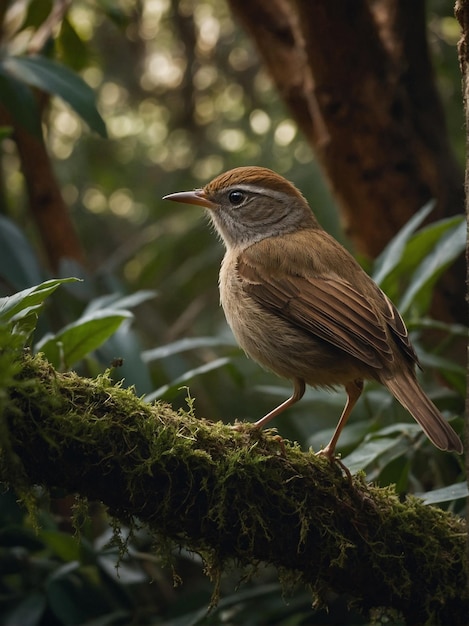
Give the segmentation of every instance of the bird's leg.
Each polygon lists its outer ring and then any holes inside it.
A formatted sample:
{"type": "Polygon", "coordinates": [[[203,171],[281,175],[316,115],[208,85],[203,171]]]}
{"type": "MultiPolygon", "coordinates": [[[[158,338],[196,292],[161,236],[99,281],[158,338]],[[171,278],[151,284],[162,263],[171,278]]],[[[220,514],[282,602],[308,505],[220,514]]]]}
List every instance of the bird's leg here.
{"type": "Polygon", "coordinates": [[[294,404],[300,400],[303,396],[305,392],[305,381],[298,379],[294,379],[293,383],[294,387],[293,393],[290,398],[285,401],[267,414],[255,423],[254,426],[262,428],[275,417],[286,409],[294,404]]]}
{"type": "Polygon", "coordinates": [[[317,455],[325,456],[330,460],[334,460],[335,450],[340,435],[351,413],[363,390],[363,380],[357,379],[344,386],[347,394],[347,401],[331,440],[326,447],[318,452],[317,455]]]}

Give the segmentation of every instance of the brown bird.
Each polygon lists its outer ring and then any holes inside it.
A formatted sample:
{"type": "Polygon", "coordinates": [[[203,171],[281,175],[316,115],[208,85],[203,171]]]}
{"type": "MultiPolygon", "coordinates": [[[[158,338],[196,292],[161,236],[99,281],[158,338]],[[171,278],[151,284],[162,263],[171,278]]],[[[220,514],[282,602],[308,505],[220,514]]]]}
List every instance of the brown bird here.
{"type": "Polygon", "coordinates": [[[414,371],[418,359],[409,339],[406,327],[397,309],[349,253],[320,226],[305,199],[295,186],[271,170],[259,167],[239,167],[218,176],[202,189],[166,195],[166,199],[205,207],[226,248],[219,279],[221,302],[227,320],[239,344],[250,357],[269,370],[292,381],[294,388],[292,396],[255,423],[260,428],[303,397],[306,384],[316,387],[332,388],[344,385],[348,399],[331,441],[320,453],[332,459],[339,436],[362,391],[365,378],[382,383],[412,415],[437,448],[463,453],[462,442],[418,384],[414,371]]]}

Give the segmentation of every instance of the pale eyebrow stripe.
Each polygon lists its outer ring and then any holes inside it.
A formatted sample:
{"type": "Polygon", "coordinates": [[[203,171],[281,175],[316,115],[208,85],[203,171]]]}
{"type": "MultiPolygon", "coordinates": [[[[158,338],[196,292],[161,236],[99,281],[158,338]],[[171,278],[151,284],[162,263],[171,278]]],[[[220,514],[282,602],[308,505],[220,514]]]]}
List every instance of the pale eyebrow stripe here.
{"type": "Polygon", "coordinates": [[[227,191],[233,191],[237,190],[244,191],[252,193],[265,195],[280,200],[285,198],[286,193],[266,188],[260,188],[259,186],[246,184],[247,183],[241,183],[234,185],[230,186],[227,191]]]}

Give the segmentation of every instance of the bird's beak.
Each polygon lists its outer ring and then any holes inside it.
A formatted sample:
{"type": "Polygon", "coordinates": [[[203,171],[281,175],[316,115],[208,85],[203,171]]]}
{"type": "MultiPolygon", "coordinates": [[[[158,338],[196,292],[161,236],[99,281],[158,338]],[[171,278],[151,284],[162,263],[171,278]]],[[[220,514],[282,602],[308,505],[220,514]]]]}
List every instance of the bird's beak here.
{"type": "Polygon", "coordinates": [[[209,209],[217,208],[215,204],[207,198],[203,190],[204,189],[197,189],[193,191],[182,192],[178,192],[167,195],[162,198],[168,200],[189,204],[202,206],[209,209]]]}

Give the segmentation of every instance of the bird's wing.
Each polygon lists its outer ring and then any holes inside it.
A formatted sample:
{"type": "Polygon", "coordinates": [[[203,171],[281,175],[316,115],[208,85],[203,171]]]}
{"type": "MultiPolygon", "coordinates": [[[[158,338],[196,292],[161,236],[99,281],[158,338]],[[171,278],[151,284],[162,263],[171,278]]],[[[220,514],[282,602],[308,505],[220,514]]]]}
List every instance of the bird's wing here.
{"type": "MultiPolygon", "coordinates": [[[[386,328],[388,322],[378,316],[374,307],[370,305],[366,298],[347,281],[340,278],[320,276],[306,276],[268,271],[265,266],[249,263],[249,257],[245,251],[238,259],[237,269],[246,291],[257,303],[304,331],[331,344],[373,368],[380,369],[385,368],[393,362],[393,351],[386,328]]],[[[395,332],[398,336],[406,328],[396,310],[403,328],[397,323],[395,332]]]]}
{"type": "Polygon", "coordinates": [[[385,307],[382,312],[397,344],[411,362],[416,364],[420,369],[421,367],[417,355],[411,343],[408,335],[408,331],[400,314],[389,298],[381,291],[385,303],[385,307]]]}

